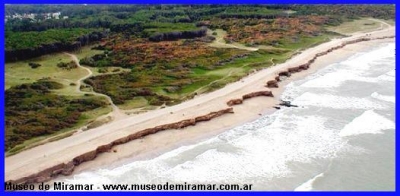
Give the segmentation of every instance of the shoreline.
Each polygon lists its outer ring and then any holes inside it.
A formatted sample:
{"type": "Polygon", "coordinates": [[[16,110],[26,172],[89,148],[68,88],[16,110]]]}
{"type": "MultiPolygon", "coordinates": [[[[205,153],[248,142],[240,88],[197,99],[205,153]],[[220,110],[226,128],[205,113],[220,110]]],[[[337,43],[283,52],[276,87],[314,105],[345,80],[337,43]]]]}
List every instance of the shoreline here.
{"type": "MultiPolygon", "coordinates": [[[[77,166],[72,162],[74,172],[70,171],[64,174],[75,174],[86,169],[90,169],[114,163],[126,157],[139,156],[145,156],[146,152],[154,152],[158,149],[164,149],[173,148],[182,145],[182,139],[187,139],[186,144],[206,135],[215,135],[228,129],[255,119],[261,114],[267,111],[279,102],[278,98],[283,91],[283,87],[292,81],[313,73],[323,66],[330,65],[324,57],[318,58],[309,69],[295,74],[280,84],[280,88],[272,88],[268,90],[265,86],[266,82],[274,79],[277,73],[285,69],[305,63],[319,52],[332,48],[346,41],[363,38],[365,34],[361,34],[354,36],[330,41],[306,50],[283,63],[260,71],[250,75],[237,82],[230,84],[223,88],[207,94],[201,95],[178,105],[140,115],[136,115],[83,133],[37,147],[6,158],[6,182],[11,180],[17,183],[47,181],[63,172],[65,168],[53,168],[58,164],[67,164],[77,157],[97,149],[102,146],[131,134],[156,126],[164,125],[184,119],[192,119],[201,114],[205,114],[227,108],[226,102],[252,92],[271,90],[275,98],[256,97],[244,102],[240,105],[232,106],[235,113],[218,117],[209,122],[187,127],[183,129],[177,129],[165,131],[142,138],[140,137],[123,145],[114,146],[100,154],[91,155],[81,160],[87,161],[77,166]],[[31,163],[38,165],[38,169],[32,168],[31,163]],[[48,169],[52,171],[43,172],[48,169]]],[[[387,29],[370,33],[375,37],[394,36],[394,27],[387,29]]],[[[338,61],[337,55],[343,58],[347,47],[333,51],[332,54],[339,53],[335,55],[327,55],[331,60],[338,61]]],[[[349,47],[355,47],[366,48],[362,43],[381,42],[383,40],[376,40],[349,45],[349,47]]],[[[355,53],[360,51],[352,51],[355,53]]]]}
{"type": "MultiPolygon", "coordinates": [[[[122,157],[115,161],[109,161],[112,155],[108,154],[100,155],[96,158],[96,161],[83,163],[77,168],[72,175],[75,175],[83,172],[106,168],[107,169],[113,169],[122,165],[128,164],[135,161],[142,161],[151,159],[170,151],[185,146],[194,145],[216,136],[235,127],[257,120],[260,115],[254,115],[253,118],[247,118],[247,120],[242,122],[233,124],[222,128],[218,130],[209,131],[205,133],[199,134],[194,138],[187,138],[183,141],[181,141],[154,149],[150,149],[144,150],[135,154],[135,152],[130,152],[128,156],[122,157]]],[[[350,46],[347,48],[346,54],[340,54],[339,58],[335,57],[326,57],[328,63],[318,61],[310,71],[306,72],[300,72],[281,82],[281,87],[275,90],[276,95],[274,94],[275,98],[279,99],[284,91],[286,86],[292,82],[301,80],[332,64],[345,60],[358,53],[368,51],[377,46],[372,44],[377,44],[379,45],[391,43],[391,42],[387,40],[381,41],[371,41],[371,43],[366,43],[362,46],[350,46]]],[[[134,141],[124,144],[124,147],[120,148],[116,146],[117,151],[127,152],[127,149],[139,147],[140,143],[149,143],[153,140],[160,139],[174,135],[180,134],[179,132],[171,133],[169,129],[168,133],[163,134],[159,133],[147,136],[139,141],[134,141]]],[[[277,110],[273,108],[266,108],[260,113],[263,116],[272,114],[277,110]]],[[[51,183],[70,177],[68,176],[60,176],[48,182],[51,183]]],[[[179,138],[184,138],[184,136],[179,136],[179,138]]],[[[186,130],[191,128],[187,127],[186,130]]]]}

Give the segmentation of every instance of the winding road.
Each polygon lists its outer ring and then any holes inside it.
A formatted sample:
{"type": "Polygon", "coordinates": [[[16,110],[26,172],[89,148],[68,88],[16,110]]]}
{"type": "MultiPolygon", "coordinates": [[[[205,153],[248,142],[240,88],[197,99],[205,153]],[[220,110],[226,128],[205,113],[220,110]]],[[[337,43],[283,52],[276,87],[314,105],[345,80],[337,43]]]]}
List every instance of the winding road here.
{"type": "Polygon", "coordinates": [[[76,90],[78,93],[91,94],[96,96],[100,96],[105,97],[111,106],[112,108],[112,112],[109,114],[107,115],[110,115],[114,121],[126,118],[128,115],[126,114],[117,107],[113,102],[111,98],[107,95],[95,92],[96,91],[89,92],[85,92],[81,91],[80,87],[84,82],[84,80],[92,76],[93,74],[93,72],[88,68],[81,65],[80,66],[79,60],[76,55],[68,53],[65,52],[66,55],[70,56],[70,57],[75,63],[79,68],[85,69],[88,73],[87,75],[81,78],[77,81],[76,90]]]}

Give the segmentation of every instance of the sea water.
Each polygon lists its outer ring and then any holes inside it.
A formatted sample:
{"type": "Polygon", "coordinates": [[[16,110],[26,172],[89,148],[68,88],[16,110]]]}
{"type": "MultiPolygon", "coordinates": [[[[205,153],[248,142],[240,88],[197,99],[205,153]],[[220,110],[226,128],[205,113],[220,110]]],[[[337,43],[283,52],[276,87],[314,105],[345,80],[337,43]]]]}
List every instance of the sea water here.
{"type": "Polygon", "coordinates": [[[251,184],[254,190],[304,191],[323,190],[394,190],[395,186],[395,43],[380,45],[370,51],[358,53],[344,61],[332,64],[305,78],[289,84],[282,95],[282,100],[288,100],[300,107],[283,108],[270,115],[262,116],[257,120],[234,128],[200,143],[188,146],[184,146],[148,160],[134,161],[112,168],[106,168],[81,173],[63,180],[68,183],[120,184],[165,183],[212,183],[223,184],[228,183],[251,184]]]}

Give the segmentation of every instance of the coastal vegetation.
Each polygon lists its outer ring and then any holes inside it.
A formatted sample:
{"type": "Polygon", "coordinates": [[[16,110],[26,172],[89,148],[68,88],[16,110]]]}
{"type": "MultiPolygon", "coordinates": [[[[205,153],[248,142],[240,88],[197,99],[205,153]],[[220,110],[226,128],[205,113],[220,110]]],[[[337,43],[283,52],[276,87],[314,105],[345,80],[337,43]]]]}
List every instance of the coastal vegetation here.
{"type": "Polygon", "coordinates": [[[85,98],[71,98],[54,94],[51,90],[59,89],[63,87],[63,85],[56,82],[45,80],[40,80],[31,84],[24,84],[12,87],[5,92],[5,113],[6,119],[5,123],[7,128],[6,130],[5,147],[8,150],[28,139],[35,137],[53,133],[57,131],[72,127],[82,119],[82,113],[91,110],[99,108],[107,105],[100,99],[95,97],[85,98]]]}
{"type": "Polygon", "coordinates": [[[369,18],[383,19],[390,22],[394,20],[394,6],[388,5],[187,5],[6,5],[7,21],[5,26],[6,44],[5,53],[6,63],[6,150],[12,150],[30,139],[59,133],[88,121],[86,113],[95,110],[104,110],[109,107],[105,99],[94,92],[109,96],[114,104],[125,109],[133,109],[141,107],[163,107],[176,104],[200,94],[218,89],[255,71],[283,62],[304,49],[328,41],[332,38],[345,36],[354,31],[373,30],[382,27],[380,22],[369,18]],[[89,74],[68,56],[60,52],[68,52],[76,54],[81,64],[94,73],[89,74]],[[60,12],[59,18],[46,18],[45,13],[60,12]],[[35,17],[21,17],[29,13],[35,17]],[[353,24],[358,24],[359,28],[350,28],[353,24]]]}

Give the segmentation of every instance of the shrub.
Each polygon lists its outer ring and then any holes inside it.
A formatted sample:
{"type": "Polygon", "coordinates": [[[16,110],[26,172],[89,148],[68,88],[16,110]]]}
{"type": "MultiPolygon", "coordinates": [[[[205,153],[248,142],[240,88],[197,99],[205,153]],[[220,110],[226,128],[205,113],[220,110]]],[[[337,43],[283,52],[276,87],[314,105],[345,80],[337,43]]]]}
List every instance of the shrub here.
{"type": "Polygon", "coordinates": [[[95,60],[94,59],[90,57],[86,57],[86,58],[81,59],[79,63],[82,65],[94,66],[93,65],[95,64],[95,60]]]}
{"type": "Polygon", "coordinates": [[[108,68],[99,68],[98,71],[100,73],[107,73],[108,72],[108,68]]]}
{"type": "Polygon", "coordinates": [[[37,63],[35,63],[31,62],[27,64],[33,69],[35,69],[41,66],[41,64],[37,63]]]}
{"type": "Polygon", "coordinates": [[[57,67],[68,70],[73,69],[78,67],[74,61],[73,61],[66,63],[62,62],[58,63],[57,66],[57,67]]]}
{"type": "Polygon", "coordinates": [[[148,101],[149,104],[155,106],[159,106],[165,103],[157,98],[158,97],[152,96],[148,101]]]}

